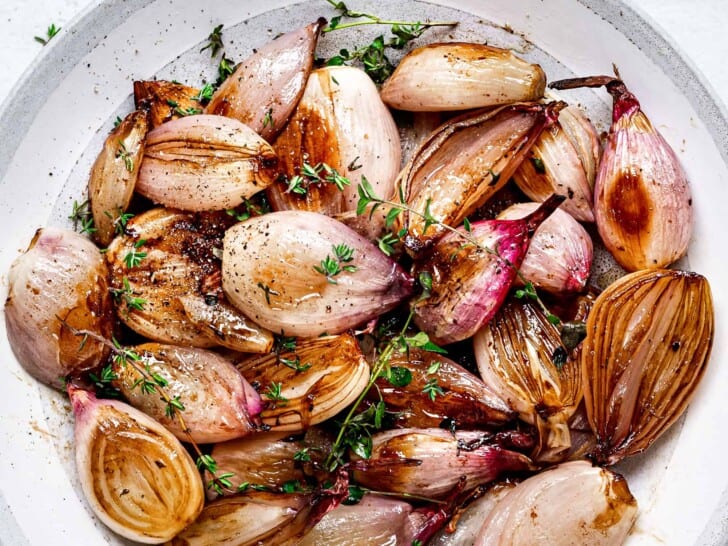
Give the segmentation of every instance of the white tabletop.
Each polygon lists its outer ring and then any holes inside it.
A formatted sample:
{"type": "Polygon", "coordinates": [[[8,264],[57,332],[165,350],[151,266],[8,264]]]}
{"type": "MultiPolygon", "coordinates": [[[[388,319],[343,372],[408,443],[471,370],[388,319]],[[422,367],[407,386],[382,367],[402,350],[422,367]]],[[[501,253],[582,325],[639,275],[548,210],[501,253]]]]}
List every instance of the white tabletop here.
{"type": "MultiPolygon", "coordinates": [[[[724,104],[728,104],[728,70],[723,66],[728,53],[728,0],[627,0],[627,2],[651,18],[706,77],[708,82],[722,99],[724,104]]],[[[48,26],[52,23],[64,30],[77,14],[94,4],[97,0],[0,0],[0,65],[3,69],[3,75],[0,79],[0,103],[2,103],[24,71],[29,67],[43,46],[34,40],[34,36],[44,36],[48,26]]]]}

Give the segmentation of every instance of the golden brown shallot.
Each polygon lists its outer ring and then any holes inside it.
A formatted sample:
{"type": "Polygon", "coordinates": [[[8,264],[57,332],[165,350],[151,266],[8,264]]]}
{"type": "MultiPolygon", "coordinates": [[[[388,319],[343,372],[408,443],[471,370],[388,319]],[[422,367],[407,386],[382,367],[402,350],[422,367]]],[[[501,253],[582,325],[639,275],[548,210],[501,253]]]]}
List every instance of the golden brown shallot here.
{"type": "Polygon", "coordinates": [[[421,215],[427,212],[436,220],[452,227],[457,227],[509,180],[544,128],[554,122],[564,103],[539,104],[524,103],[488,110],[481,110],[463,115],[447,122],[438,128],[418,149],[400,174],[397,182],[408,206],[420,213],[416,214],[406,211],[400,216],[398,228],[407,227],[408,232],[405,243],[409,252],[415,256],[446,231],[442,226],[428,224],[421,215]]]}
{"type": "Polygon", "coordinates": [[[117,226],[120,217],[128,207],[134,191],[145,150],[147,132],[149,128],[148,113],[144,110],[136,110],[128,115],[114,128],[105,141],[103,148],[92,167],[88,184],[88,194],[95,227],[94,238],[100,245],[107,246],[119,230],[117,226]]]}
{"type": "Polygon", "coordinates": [[[613,120],[598,172],[595,190],[595,213],[598,230],[604,244],[620,265],[629,271],[650,268],[662,268],[685,256],[692,232],[693,218],[692,197],[686,177],[675,152],[643,112],[637,99],[620,80],[605,75],[555,82],[550,86],[560,89],[584,86],[594,87],[605,86],[614,99],[613,120]]]}
{"type": "Polygon", "coordinates": [[[199,443],[221,442],[241,437],[253,432],[256,428],[253,418],[259,414],[263,406],[259,395],[240,374],[232,363],[213,352],[200,349],[153,343],[146,343],[132,348],[143,360],[146,372],[164,380],[169,397],[181,400],[184,407],[182,411],[187,429],[183,430],[175,414],[169,411],[167,400],[147,393],[138,387],[144,377],[135,367],[115,361],[113,368],[117,378],[112,382],[123,394],[131,405],[151,416],[163,425],[182,441],[192,440],[199,443]]]}
{"type": "Polygon", "coordinates": [[[412,293],[413,280],[402,268],[367,240],[339,222],[321,214],[302,211],[283,211],[252,218],[230,228],[225,234],[222,262],[222,286],[231,303],[257,323],[275,332],[302,337],[313,337],[323,333],[336,334],[363,323],[395,307],[412,293]]]}
{"type": "Polygon", "coordinates": [[[508,492],[492,509],[483,523],[474,546],[529,546],[535,544],[597,546],[619,546],[623,544],[633,525],[637,515],[637,503],[622,476],[592,465],[585,461],[575,461],[553,467],[524,481],[508,492]]]}
{"type": "Polygon", "coordinates": [[[512,51],[475,43],[452,42],[431,44],[410,51],[402,60],[394,72],[382,87],[382,99],[391,107],[402,110],[431,112],[461,110],[501,105],[522,101],[539,100],[543,95],[546,83],[545,74],[539,65],[529,63],[514,55],[512,51]]]}
{"type": "Polygon", "coordinates": [[[370,369],[355,337],[350,334],[343,334],[338,336],[327,336],[305,341],[299,341],[294,352],[277,353],[248,358],[238,364],[238,368],[249,383],[260,385],[263,398],[267,403],[261,414],[262,421],[274,431],[301,431],[332,417],[342,411],[357,398],[365,387],[369,378],[370,369]]]}
{"type": "Polygon", "coordinates": [[[705,370],[712,346],[714,330],[714,313],[711,291],[707,280],[700,274],[673,270],[644,270],[627,275],[611,285],[599,295],[587,320],[587,335],[582,346],[582,367],[585,403],[590,424],[597,438],[597,445],[593,455],[599,463],[613,464],[625,457],[645,450],[682,415],[690,401],[705,370]]]}
{"type": "Polygon", "coordinates": [[[202,107],[199,96],[200,90],[180,83],[161,80],[153,80],[149,81],[134,81],[134,100],[136,108],[148,110],[149,114],[150,130],[168,121],[189,115],[202,114],[202,107]]]}

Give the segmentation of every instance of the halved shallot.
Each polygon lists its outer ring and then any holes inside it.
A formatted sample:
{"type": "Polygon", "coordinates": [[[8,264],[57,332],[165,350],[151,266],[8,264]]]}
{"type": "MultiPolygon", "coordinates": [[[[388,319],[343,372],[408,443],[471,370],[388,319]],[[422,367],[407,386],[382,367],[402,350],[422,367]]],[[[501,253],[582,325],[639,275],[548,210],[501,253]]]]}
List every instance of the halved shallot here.
{"type": "Polygon", "coordinates": [[[685,255],[691,237],[693,222],[692,198],[688,182],[675,152],[643,112],[637,99],[620,80],[606,75],[553,82],[551,86],[558,89],[605,86],[614,99],[613,120],[598,172],[595,190],[595,216],[599,233],[606,247],[622,267],[629,271],[650,268],[663,268],[685,255]]]}
{"type": "Polygon", "coordinates": [[[427,221],[421,216],[428,212],[433,219],[455,228],[509,180],[543,130],[556,120],[558,112],[566,104],[557,102],[548,104],[524,103],[464,114],[443,124],[422,144],[400,174],[397,183],[408,206],[420,214],[414,214],[407,211],[400,215],[398,228],[407,227],[408,233],[405,244],[409,252],[416,255],[446,231],[443,227],[427,221]]]}
{"type": "Polygon", "coordinates": [[[714,312],[710,286],[704,277],[696,273],[671,270],[644,270],[627,275],[611,285],[599,295],[587,320],[587,335],[582,346],[582,367],[585,403],[590,424],[597,438],[597,445],[593,455],[598,463],[614,464],[625,457],[645,450],[682,415],[690,401],[705,370],[712,346],[714,331],[714,312]]]}
{"type": "Polygon", "coordinates": [[[538,226],[563,202],[563,196],[554,195],[542,204],[534,212],[522,219],[510,220],[488,220],[472,223],[467,231],[463,226],[456,232],[449,232],[437,242],[427,258],[415,264],[417,275],[427,274],[433,280],[429,296],[412,302],[416,324],[436,342],[445,344],[464,340],[471,336],[494,316],[506,297],[528,248],[530,240],[538,226]]]}
{"type": "Polygon", "coordinates": [[[238,368],[249,383],[260,385],[263,398],[267,403],[261,414],[262,421],[276,431],[301,431],[332,417],[342,411],[358,397],[366,386],[370,374],[369,366],[354,336],[348,333],[336,336],[327,336],[305,341],[299,340],[294,351],[251,357],[239,363],[238,368]]]}
{"type": "Polygon", "coordinates": [[[339,333],[373,318],[395,307],[412,293],[414,279],[370,242],[336,220],[320,214],[302,211],[282,211],[251,218],[232,227],[225,234],[222,262],[222,286],[230,302],[257,323],[275,332],[304,337],[339,333]]]}
{"type": "Polygon", "coordinates": [[[637,515],[637,503],[622,476],[592,465],[585,461],[574,461],[550,468],[524,481],[508,492],[489,513],[478,534],[475,546],[530,546],[534,544],[608,546],[619,546],[623,544],[633,525],[637,515]]]}
{"type": "Polygon", "coordinates": [[[170,411],[167,401],[155,395],[150,395],[138,387],[145,377],[133,365],[115,360],[113,369],[117,377],[112,383],[120,390],[131,405],[151,416],[163,425],[182,441],[192,440],[199,443],[221,442],[241,437],[253,432],[256,428],[253,418],[259,414],[263,406],[259,395],[240,374],[232,363],[213,352],[201,349],[153,343],[146,343],[133,348],[140,356],[146,373],[162,379],[169,397],[179,402],[177,409],[182,414],[186,427],[184,431],[175,413],[170,411]]]}
{"type": "Polygon", "coordinates": [[[374,490],[423,496],[436,499],[445,497],[457,486],[462,476],[466,478],[465,489],[471,489],[494,480],[505,473],[532,470],[530,458],[513,449],[527,450],[533,447],[533,439],[524,433],[514,432],[491,433],[468,431],[458,431],[454,433],[441,429],[425,429],[399,429],[380,432],[372,435],[372,456],[368,459],[361,459],[356,455],[352,455],[355,481],[374,490]]]}
{"type": "Polygon", "coordinates": [[[171,539],[195,520],[202,510],[204,499],[203,484],[195,464],[185,449],[173,435],[154,419],[126,404],[117,400],[97,399],[93,393],[69,385],[68,390],[76,420],[75,429],[76,465],[83,491],[91,508],[103,523],[122,536],[142,543],[161,544],[171,539]]]}
{"type": "MultiPolygon", "coordinates": [[[[593,256],[593,245],[589,233],[569,214],[562,210],[568,199],[546,219],[536,230],[519,270],[522,276],[536,287],[555,294],[583,291],[590,276],[593,256]]],[[[524,217],[538,209],[539,203],[520,203],[511,206],[499,215],[498,219],[515,219],[524,217]]],[[[524,284],[519,276],[513,284],[524,284]]]]}
{"type": "Polygon", "coordinates": [[[524,421],[535,426],[539,433],[539,445],[533,456],[536,460],[552,462],[562,460],[571,445],[568,422],[582,398],[580,363],[571,359],[562,344],[559,331],[538,307],[529,303],[512,300],[502,307],[495,317],[476,333],[473,339],[478,368],[485,384],[505,398],[524,421]]]}
{"type": "Polygon", "coordinates": [[[403,58],[394,72],[382,87],[382,99],[391,107],[402,110],[431,112],[461,110],[502,105],[522,101],[538,100],[543,97],[546,81],[544,72],[539,65],[529,63],[518,57],[510,50],[474,43],[453,42],[431,44],[412,50],[403,58]]]}
{"type": "Polygon", "coordinates": [[[126,210],[132,198],[145,150],[146,139],[149,126],[148,115],[145,110],[136,110],[128,115],[112,131],[106,139],[101,152],[93,164],[88,184],[88,195],[95,228],[94,239],[103,246],[107,246],[116,234],[119,218],[126,210]]]}
{"type": "Polygon", "coordinates": [[[85,343],[71,330],[89,330],[104,338],[110,338],[113,330],[113,307],[108,288],[108,269],[98,249],[86,238],[70,230],[48,227],[38,230],[26,251],[13,262],[9,274],[9,287],[4,309],[8,339],[14,354],[25,370],[38,380],[51,386],[60,387],[66,376],[79,373],[96,367],[109,355],[109,349],[102,342],[88,338],[85,343]]]}
{"type": "Polygon", "coordinates": [[[221,210],[237,206],[271,184],[277,175],[277,157],[271,146],[251,129],[237,120],[220,116],[202,115],[192,115],[167,122],[148,133],[146,147],[136,187],[138,193],[161,205],[192,211],[221,210]]]}
{"type": "Polygon", "coordinates": [[[320,29],[326,22],[323,18],[300,29],[282,35],[259,48],[249,57],[240,63],[234,73],[225,80],[215,93],[205,109],[205,113],[229,117],[236,119],[247,125],[266,140],[272,139],[284,126],[301,97],[312,67],[320,29]]]}

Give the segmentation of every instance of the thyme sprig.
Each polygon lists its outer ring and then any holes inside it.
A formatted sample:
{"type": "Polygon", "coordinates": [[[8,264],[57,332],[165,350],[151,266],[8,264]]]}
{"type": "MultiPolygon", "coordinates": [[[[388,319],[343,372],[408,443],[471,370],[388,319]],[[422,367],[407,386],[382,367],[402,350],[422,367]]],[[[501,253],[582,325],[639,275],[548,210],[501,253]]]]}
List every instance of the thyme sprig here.
{"type": "Polygon", "coordinates": [[[397,36],[401,35],[403,39],[411,40],[413,38],[407,38],[414,29],[422,29],[417,36],[419,36],[426,28],[438,26],[454,26],[459,23],[455,21],[412,22],[382,19],[376,15],[355,11],[348,8],[343,1],[326,0],[328,3],[341,14],[330,19],[330,23],[321,32],[326,33],[337,30],[366,25],[392,25],[392,32],[397,36]],[[341,23],[343,17],[353,19],[365,19],[363,20],[341,23]]]}
{"type": "MultiPolygon", "coordinates": [[[[363,175],[361,181],[357,188],[359,197],[357,208],[357,215],[363,215],[368,211],[370,218],[378,208],[384,206],[389,208],[385,222],[386,227],[391,227],[396,219],[401,213],[406,212],[418,216],[424,220],[423,234],[431,226],[436,226],[455,234],[464,240],[464,244],[460,246],[459,251],[471,245],[478,249],[496,257],[506,265],[514,270],[516,274],[525,284],[524,290],[516,290],[515,297],[529,299],[536,303],[552,324],[556,325],[560,324],[560,320],[556,315],[552,314],[539,295],[532,282],[525,278],[518,268],[498,251],[480,243],[471,233],[470,222],[466,219],[463,231],[442,222],[435,218],[430,211],[430,200],[426,203],[424,211],[417,210],[407,204],[400,188],[399,201],[386,200],[377,196],[373,188],[363,175]]],[[[406,232],[400,231],[398,240],[406,232]]]]}
{"type": "Polygon", "coordinates": [[[34,36],[34,40],[44,46],[48,44],[52,38],[54,38],[60,31],[62,27],[58,27],[53,23],[48,26],[46,33],[45,37],[38,36],[34,36]]]}
{"type": "Polygon", "coordinates": [[[88,199],[80,203],[75,200],[74,201],[71,215],[67,218],[72,221],[74,230],[77,230],[80,224],[80,234],[91,234],[97,231],[94,225],[93,217],[90,208],[90,203],[88,199]]]}
{"type": "Polygon", "coordinates": [[[286,193],[295,193],[301,195],[307,195],[310,184],[321,184],[326,183],[333,184],[339,191],[343,191],[345,187],[351,184],[350,179],[340,174],[337,170],[325,163],[319,163],[313,166],[306,162],[304,162],[300,169],[300,174],[293,176],[288,182],[286,193]]]}
{"type": "Polygon", "coordinates": [[[143,311],[145,306],[148,302],[144,298],[136,297],[128,279],[125,275],[122,279],[123,288],[118,289],[116,288],[109,288],[109,290],[116,303],[124,302],[128,313],[128,310],[134,310],[143,311]]]}
{"type": "MultiPolygon", "coordinates": [[[[168,380],[159,374],[152,371],[151,366],[154,362],[154,357],[149,354],[141,354],[129,347],[124,346],[114,337],[110,340],[90,330],[81,330],[73,327],[60,317],[56,318],[75,336],[83,336],[82,344],[90,338],[108,347],[112,354],[112,360],[116,366],[133,368],[140,377],[134,384],[132,388],[138,388],[145,394],[158,394],[165,403],[165,413],[167,417],[176,419],[180,428],[185,435],[195,453],[198,468],[206,470],[213,476],[207,485],[208,489],[213,489],[219,496],[226,492],[235,492],[230,479],[233,473],[226,473],[218,475],[218,467],[216,461],[208,454],[204,454],[192,436],[191,431],[182,414],[185,408],[180,396],[172,396],[167,392],[168,380]]],[[[102,383],[108,383],[112,381],[111,376],[115,374],[113,367],[105,367],[102,371],[102,383]]]]}
{"type": "Polygon", "coordinates": [[[352,273],[357,271],[357,267],[350,264],[353,260],[355,250],[344,243],[336,245],[332,245],[333,255],[328,255],[322,260],[319,265],[312,267],[315,271],[325,276],[327,280],[330,284],[339,284],[335,277],[344,272],[352,273]]]}

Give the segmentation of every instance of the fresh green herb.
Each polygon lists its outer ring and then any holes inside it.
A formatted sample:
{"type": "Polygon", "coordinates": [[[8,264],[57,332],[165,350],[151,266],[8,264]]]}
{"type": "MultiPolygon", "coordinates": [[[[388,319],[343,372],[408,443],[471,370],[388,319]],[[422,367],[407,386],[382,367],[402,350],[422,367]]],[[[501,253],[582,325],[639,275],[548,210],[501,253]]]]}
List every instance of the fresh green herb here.
{"type": "Polygon", "coordinates": [[[119,140],[118,145],[119,147],[116,154],[116,158],[121,158],[123,161],[128,172],[133,172],[134,168],[134,162],[130,152],[127,149],[123,141],[119,140]]]}
{"type": "Polygon", "coordinates": [[[530,281],[526,281],[523,289],[519,289],[514,292],[515,298],[520,299],[532,300],[537,303],[546,316],[547,320],[552,324],[559,325],[561,321],[558,317],[550,312],[540,298],[532,282],[530,281]]]}
{"type": "Polygon", "coordinates": [[[430,378],[427,382],[422,391],[423,392],[428,395],[431,401],[435,401],[437,395],[443,395],[444,393],[443,389],[439,386],[437,378],[430,378]]]}
{"type": "Polygon", "coordinates": [[[295,453],[293,457],[294,461],[305,462],[311,462],[310,448],[305,447],[295,453]]]}
{"type": "Polygon", "coordinates": [[[144,310],[144,306],[147,304],[147,300],[135,296],[128,279],[125,275],[122,279],[123,288],[119,289],[113,288],[109,288],[109,291],[117,303],[125,303],[127,309],[142,311],[144,310]]]}
{"type": "Polygon", "coordinates": [[[298,175],[294,175],[289,181],[286,193],[295,193],[301,195],[306,195],[307,191],[307,183],[302,176],[298,175]]]}
{"type": "Polygon", "coordinates": [[[297,338],[292,336],[274,335],[274,351],[278,354],[288,351],[288,352],[292,352],[296,350],[297,342],[297,338]]]}
{"type": "Polygon", "coordinates": [[[244,482],[237,486],[237,492],[241,493],[246,491],[250,486],[250,482],[244,482]]]}
{"type": "Polygon", "coordinates": [[[308,187],[314,183],[329,183],[335,185],[339,191],[343,191],[346,186],[350,185],[350,180],[346,177],[342,176],[338,171],[325,163],[320,163],[314,166],[304,162],[300,169],[300,174],[292,177],[288,182],[287,193],[295,193],[301,195],[306,195],[308,191],[308,187]]]}
{"type": "Polygon", "coordinates": [[[165,415],[170,419],[174,417],[176,411],[184,411],[185,407],[182,403],[179,394],[166,403],[165,411],[165,415]]]}
{"type": "Polygon", "coordinates": [[[120,235],[124,234],[126,226],[129,220],[134,217],[134,213],[125,213],[119,208],[117,208],[118,214],[115,219],[110,211],[104,211],[104,214],[109,218],[113,220],[114,230],[116,234],[120,235]]]}
{"type": "Polygon", "coordinates": [[[226,57],[224,52],[223,55],[218,65],[218,77],[216,81],[216,86],[219,87],[235,70],[235,63],[230,59],[226,57]]]}
{"type": "Polygon", "coordinates": [[[406,228],[404,228],[397,233],[387,232],[383,236],[377,239],[378,247],[384,254],[388,256],[392,256],[396,251],[395,246],[401,242],[402,238],[406,233],[406,228]]]}
{"type": "Polygon", "coordinates": [[[93,372],[89,373],[89,379],[92,381],[98,396],[105,398],[121,398],[121,392],[112,385],[113,381],[117,380],[119,376],[115,373],[111,364],[110,364],[103,367],[98,375],[93,372]]]}
{"type": "Polygon", "coordinates": [[[267,399],[273,402],[272,407],[273,408],[286,405],[289,400],[282,395],[282,383],[275,383],[275,382],[267,387],[266,391],[264,391],[263,396],[267,399]]]}
{"type": "Polygon", "coordinates": [[[299,480],[290,480],[282,484],[281,489],[282,493],[288,493],[288,494],[301,492],[306,491],[299,480]]]}
{"type": "Polygon", "coordinates": [[[300,358],[297,354],[294,359],[288,359],[281,357],[278,358],[278,361],[282,364],[298,372],[302,372],[307,370],[312,367],[310,363],[302,364],[301,365],[300,358]]]}
{"type": "Polygon", "coordinates": [[[337,284],[336,276],[343,272],[347,272],[352,273],[356,271],[357,267],[353,265],[343,265],[353,261],[354,249],[342,243],[340,244],[331,246],[334,252],[334,256],[328,255],[322,260],[318,266],[312,266],[315,271],[325,276],[328,282],[332,284],[337,284]]]}
{"type": "Polygon", "coordinates": [[[472,227],[470,222],[468,218],[466,217],[463,222],[463,226],[466,232],[471,233],[472,233],[472,227]]]}
{"type": "Polygon", "coordinates": [[[222,30],[224,25],[222,24],[216,26],[213,30],[208,36],[208,42],[204,47],[200,49],[200,53],[210,48],[211,57],[215,57],[220,50],[224,49],[224,45],[222,41],[222,30]]]}
{"type": "Polygon", "coordinates": [[[488,171],[489,176],[490,175],[491,179],[489,183],[489,186],[494,186],[498,184],[501,175],[499,173],[495,173],[492,169],[488,171]]]}
{"type": "Polygon", "coordinates": [[[147,257],[147,252],[140,252],[138,249],[146,243],[146,239],[140,239],[139,241],[135,242],[132,249],[125,255],[123,260],[128,268],[132,268],[136,267],[141,263],[143,259],[147,257]]]}
{"type": "Polygon", "coordinates": [[[271,295],[275,296],[279,296],[280,294],[279,292],[262,283],[263,282],[258,282],[256,286],[264,292],[267,305],[271,306],[270,305],[270,297],[271,295]]]}
{"type": "Polygon", "coordinates": [[[404,367],[391,367],[388,374],[386,378],[390,384],[396,387],[400,388],[405,387],[412,382],[412,374],[410,370],[404,367]]]}
{"type": "Polygon", "coordinates": [[[330,19],[329,25],[322,31],[327,32],[364,25],[391,25],[391,31],[394,36],[385,42],[384,35],[377,36],[369,45],[350,51],[342,48],[337,55],[329,59],[326,64],[330,66],[339,66],[356,60],[362,63],[365,71],[376,83],[381,83],[389,77],[395,68],[385,53],[385,48],[401,49],[411,41],[420,36],[427,28],[435,26],[455,26],[457,22],[410,22],[386,20],[371,14],[350,10],[342,1],[327,0],[340,14],[330,19]],[[342,23],[343,17],[361,20],[342,23]]]}
{"type": "Polygon", "coordinates": [[[227,209],[225,212],[239,221],[244,221],[248,219],[252,216],[258,216],[270,212],[270,208],[267,200],[260,198],[260,205],[246,198],[244,198],[242,203],[237,209],[243,209],[239,211],[235,209],[227,209]]]}
{"type": "Polygon", "coordinates": [[[531,156],[531,161],[537,173],[542,174],[546,174],[546,170],[545,165],[542,159],[534,156],[532,158],[531,156]]]}
{"type": "Polygon", "coordinates": [[[49,41],[59,33],[62,27],[56,27],[53,22],[47,29],[45,37],[36,36],[34,37],[35,41],[43,45],[43,46],[47,45],[49,41]]]}
{"type": "Polygon", "coordinates": [[[211,84],[207,83],[202,87],[197,95],[191,98],[201,103],[205,103],[209,101],[212,97],[214,93],[214,88],[211,84]]]}
{"type": "Polygon", "coordinates": [[[116,116],[116,118],[114,122],[114,128],[117,128],[122,122],[122,118],[118,116],[116,116]]]}
{"type": "Polygon", "coordinates": [[[421,271],[418,276],[418,281],[423,290],[422,299],[426,299],[430,296],[432,289],[432,274],[428,271],[421,271]]]}
{"type": "Polygon", "coordinates": [[[81,228],[79,233],[92,235],[91,234],[97,231],[94,225],[92,214],[90,210],[90,204],[88,200],[86,200],[79,204],[78,202],[74,200],[72,212],[70,216],[68,217],[73,223],[74,230],[78,229],[79,224],[81,228]]]}
{"type": "Polygon", "coordinates": [[[273,128],[273,119],[272,115],[273,113],[273,109],[269,108],[266,113],[262,121],[262,124],[263,128],[268,127],[273,128]]]}
{"type": "Polygon", "coordinates": [[[413,539],[411,546],[423,546],[423,542],[420,540],[419,539],[415,539],[414,541],[413,539]]]}
{"type": "Polygon", "coordinates": [[[359,503],[365,494],[366,490],[356,485],[349,485],[348,490],[348,494],[347,498],[343,502],[343,504],[348,505],[354,505],[359,503]]]}
{"type": "Polygon", "coordinates": [[[177,102],[169,99],[165,102],[172,108],[173,113],[183,117],[200,114],[202,113],[202,109],[193,107],[181,108],[177,102]]]}
{"type": "Polygon", "coordinates": [[[427,373],[428,374],[432,375],[437,373],[438,372],[440,368],[442,363],[438,361],[434,361],[436,362],[432,362],[428,368],[427,373]]]}

